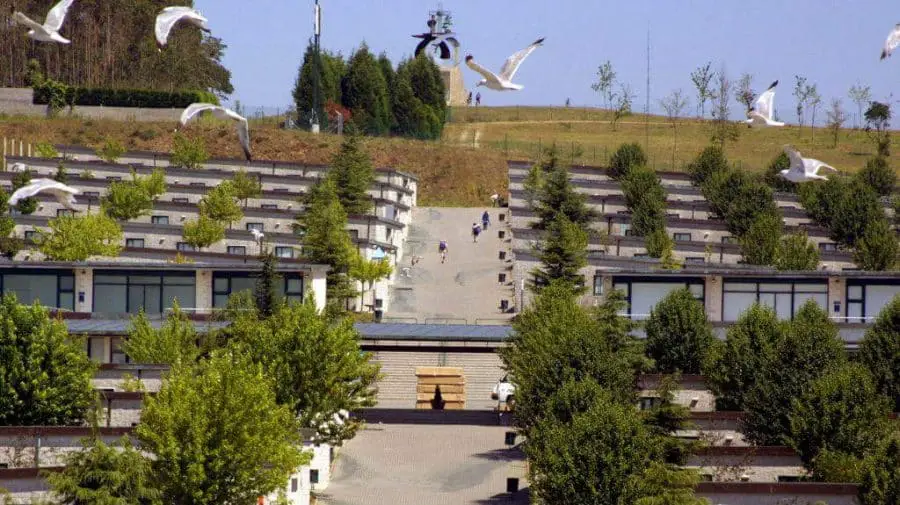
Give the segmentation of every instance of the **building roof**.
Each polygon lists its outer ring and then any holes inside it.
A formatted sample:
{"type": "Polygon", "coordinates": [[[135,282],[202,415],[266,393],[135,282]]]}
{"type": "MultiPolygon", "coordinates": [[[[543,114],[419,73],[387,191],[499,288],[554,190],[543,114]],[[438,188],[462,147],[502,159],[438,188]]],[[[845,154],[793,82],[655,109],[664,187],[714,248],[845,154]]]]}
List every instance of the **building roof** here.
{"type": "Polygon", "coordinates": [[[436,324],[382,323],[357,323],[356,328],[364,339],[429,340],[443,340],[464,341],[468,340],[483,341],[503,341],[511,334],[512,330],[511,326],[501,325],[436,324]]]}

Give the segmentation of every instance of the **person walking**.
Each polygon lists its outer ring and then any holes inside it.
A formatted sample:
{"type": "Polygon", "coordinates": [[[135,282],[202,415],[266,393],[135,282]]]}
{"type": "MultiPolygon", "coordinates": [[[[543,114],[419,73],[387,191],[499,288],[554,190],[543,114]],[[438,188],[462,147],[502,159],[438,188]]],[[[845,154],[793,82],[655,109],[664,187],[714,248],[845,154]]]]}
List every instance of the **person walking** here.
{"type": "Polygon", "coordinates": [[[445,263],[446,258],[448,250],[448,245],[446,241],[442,240],[439,243],[439,254],[441,258],[441,264],[445,263]]]}
{"type": "Polygon", "coordinates": [[[476,107],[481,105],[481,96],[480,92],[477,92],[475,97],[475,101],[476,107]]]}
{"type": "Polygon", "coordinates": [[[479,236],[481,232],[481,228],[479,224],[477,223],[473,223],[472,227],[473,243],[477,243],[478,236],[479,236]]]}
{"type": "Polygon", "coordinates": [[[466,104],[467,106],[471,106],[472,105],[473,95],[471,91],[468,93],[466,104]]]}
{"type": "Polygon", "coordinates": [[[482,229],[486,232],[488,228],[490,223],[490,218],[489,213],[486,209],[482,215],[482,229]]]}

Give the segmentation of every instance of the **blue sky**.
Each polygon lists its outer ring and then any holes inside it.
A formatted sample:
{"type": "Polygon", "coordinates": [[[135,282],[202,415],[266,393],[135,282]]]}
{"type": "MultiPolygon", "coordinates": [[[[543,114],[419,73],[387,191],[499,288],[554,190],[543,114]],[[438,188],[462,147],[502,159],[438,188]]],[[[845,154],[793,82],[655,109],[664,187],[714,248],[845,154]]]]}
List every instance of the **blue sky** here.
{"type": "MultiPolygon", "coordinates": [[[[874,98],[886,99],[900,81],[900,53],[881,63],[879,52],[887,34],[900,17],[900,4],[892,0],[757,0],[742,3],[731,0],[633,0],[627,1],[445,0],[442,5],[452,12],[463,53],[471,53],[485,66],[498,70],[507,56],[543,35],[546,45],[533,53],[520,69],[515,80],[526,87],[521,92],[501,93],[482,89],[484,103],[494,105],[561,105],[569,97],[573,104],[599,105],[601,99],[590,89],[599,64],[610,59],[621,80],[630,84],[637,95],[635,110],[644,110],[646,83],[646,39],[648,27],[651,35],[651,109],[658,109],[657,100],[680,87],[695,100],[689,72],[710,60],[716,69],[724,64],[728,74],[736,79],[743,71],[753,74],[757,92],[779,78],[776,106],[782,119],[794,120],[793,79],[797,73],[816,83],[826,105],[832,97],[845,97],[845,106],[855,110],[846,94],[849,87],[858,81],[872,86],[874,98]]],[[[284,106],[290,103],[290,93],[305,46],[312,33],[312,0],[255,0],[252,4],[244,0],[195,0],[195,5],[209,18],[212,31],[229,45],[224,62],[232,72],[236,99],[253,106],[284,106]]],[[[425,30],[426,14],[438,4],[419,0],[321,0],[323,11],[322,47],[348,54],[364,40],[374,52],[386,51],[394,62],[411,54],[416,42],[410,35],[425,30]]],[[[477,74],[466,68],[462,69],[468,86],[478,81],[477,74]]]]}

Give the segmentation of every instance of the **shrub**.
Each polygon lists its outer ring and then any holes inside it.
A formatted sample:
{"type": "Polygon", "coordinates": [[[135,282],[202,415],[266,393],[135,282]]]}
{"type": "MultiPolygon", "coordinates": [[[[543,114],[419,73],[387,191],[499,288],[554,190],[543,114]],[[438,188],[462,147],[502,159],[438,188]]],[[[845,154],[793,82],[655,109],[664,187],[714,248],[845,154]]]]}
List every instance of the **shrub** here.
{"type": "Polygon", "coordinates": [[[691,178],[692,183],[696,186],[702,185],[707,179],[717,172],[727,171],[729,168],[728,162],[723,150],[720,146],[709,146],[703,150],[697,158],[689,164],[687,168],[691,178]]]}
{"type": "Polygon", "coordinates": [[[817,269],[820,257],[815,243],[811,242],[805,232],[800,232],[782,238],[777,250],[775,265],[778,270],[790,271],[813,270],[817,269]]]}
{"type": "Polygon", "coordinates": [[[126,152],[125,148],[115,139],[107,139],[103,146],[96,151],[97,156],[107,163],[116,163],[121,156],[126,152]]]}
{"type": "Polygon", "coordinates": [[[893,191],[897,181],[897,175],[890,167],[886,158],[881,156],[877,156],[868,160],[862,170],[856,174],[857,180],[869,186],[880,196],[889,196],[893,191]]]}
{"type": "Polygon", "coordinates": [[[632,212],[632,224],[634,233],[638,236],[647,236],[660,229],[664,230],[666,221],[665,215],[666,201],[666,192],[662,186],[658,176],[649,168],[642,166],[638,166],[626,173],[622,180],[622,187],[628,209],[632,212]]]}
{"type": "Polygon", "coordinates": [[[53,108],[60,109],[66,105],[87,106],[132,107],[155,108],[183,108],[195,102],[219,103],[217,97],[212,93],[205,91],[177,91],[173,92],[149,90],[92,88],[75,87],[49,80],[46,80],[34,87],[33,103],[41,105],[48,104],[53,108]]]}
{"type": "Polygon", "coordinates": [[[622,144],[615,152],[610,159],[609,176],[614,179],[618,180],[627,175],[632,168],[639,166],[645,166],[647,163],[647,158],[643,150],[639,144],[635,143],[630,143],[626,144],[622,144]]]}
{"type": "Polygon", "coordinates": [[[177,133],[174,138],[174,147],[172,152],[170,161],[173,166],[191,169],[198,169],[209,157],[202,139],[190,140],[177,133]]]}
{"type": "Polygon", "coordinates": [[[780,175],[781,170],[790,169],[790,159],[783,151],[770,162],[767,168],[764,178],[764,182],[775,191],[797,193],[797,184],[786,179],[780,175]]]}
{"type": "Polygon", "coordinates": [[[56,158],[60,156],[57,150],[54,145],[48,142],[40,142],[34,145],[36,154],[40,157],[45,158],[56,158]]]}
{"type": "Polygon", "coordinates": [[[646,236],[645,245],[648,255],[653,258],[662,258],[667,251],[671,253],[674,246],[674,241],[668,234],[664,227],[655,230],[646,236]]]}

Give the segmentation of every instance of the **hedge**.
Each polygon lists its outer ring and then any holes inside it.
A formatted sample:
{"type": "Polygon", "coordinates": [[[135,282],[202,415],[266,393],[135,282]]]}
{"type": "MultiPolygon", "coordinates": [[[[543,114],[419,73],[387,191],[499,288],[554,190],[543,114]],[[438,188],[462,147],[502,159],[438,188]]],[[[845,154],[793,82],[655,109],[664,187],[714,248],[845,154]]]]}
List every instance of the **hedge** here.
{"type": "MultiPolygon", "coordinates": [[[[148,90],[126,89],[87,88],[61,85],[65,95],[63,101],[66,105],[85,106],[131,107],[154,108],[183,108],[195,102],[201,102],[219,104],[218,99],[214,94],[206,91],[177,91],[173,92],[148,90]]],[[[46,84],[34,87],[33,103],[43,105],[51,103],[54,86],[46,84]]]]}

